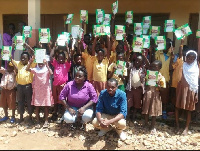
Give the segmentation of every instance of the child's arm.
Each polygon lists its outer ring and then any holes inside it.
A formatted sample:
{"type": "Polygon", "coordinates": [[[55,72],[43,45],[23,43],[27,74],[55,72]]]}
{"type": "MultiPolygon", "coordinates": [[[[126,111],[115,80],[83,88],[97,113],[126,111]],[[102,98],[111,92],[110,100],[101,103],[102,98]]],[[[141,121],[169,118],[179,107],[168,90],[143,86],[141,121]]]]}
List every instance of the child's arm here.
{"type": "Polygon", "coordinates": [[[94,40],[93,42],[92,49],[92,56],[95,56],[95,50],[97,39],[98,39],[98,35],[97,35],[94,40]]]}
{"type": "Polygon", "coordinates": [[[181,40],[181,44],[179,48],[179,59],[182,58],[183,54],[183,49],[184,41],[185,37],[184,36],[181,40]]]}
{"type": "Polygon", "coordinates": [[[125,61],[128,62],[130,57],[130,50],[129,45],[126,38],[127,37],[125,33],[124,38],[124,43],[127,49],[126,54],[125,61]]]}
{"type": "Polygon", "coordinates": [[[18,72],[18,68],[16,64],[14,63],[13,62],[12,56],[10,56],[10,62],[9,60],[8,64],[11,63],[13,65],[15,73],[17,74],[18,72]]]}
{"type": "Polygon", "coordinates": [[[0,55],[0,73],[4,74],[5,73],[5,69],[3,68],[2,67],[2,57],[0,55]]]}
{"type": "Polygon", "coordinates": [[[149,68],[150,64],[149,60],[147,59],[144,52],[143,51],[142,56],[146,66],[145,67],[147,70],[149,68]]]}
{"type": "Polygon", "coordinates": [[[44,59],[44,63],[46,66],[51,76],[52,74],[53,76],[53,73],[49,66],[47,61],[45,60],[47,59],[44,59]]]}
{"type": "Polygon", "coordinates": [[[66,53],[66,57],[68,54],[68,58],[67,60],[69,63],[72,59],[70,51],[68,45],[67,41],[66,44],[66,51],[67,49],[66,53]]]}
{"type": "Polygon", "coordinates": [[[107,42],[108,46],[106,54],[108,59],[110,58],[111,53],[110,48],[111,50],[110,45],[110,35],[107,35],[107,42]]]}
{"type": "Polygon", "coordinates": [[[129,24],[130,23],[126,22],[126,31],[125,32],[127,36],[128,34],[129,24]]]}
{"type": "MultiPolygon", "coordinates": [[[[113,75],[117,68],[115,65],[112,70],[108,71],[108,74],[107,77],[108,79],[112,78],[113,75]]],[[[110,65],[108,69],[109,70],[111,68],[110,65]]],[[[112,66],[112,65],[111,64],[111,66],[112,66]]]]}
{"type": "Polygon", "coordinates": [[[33,56],[28,63],[27,68],[26,66],[26,71],[27,71],[31,72],[30,67],[33,62],[35,58],[35,56],[33,56]]]}
{"type": "Polygon", "coordinates": [[[26,43],[23,44],[30,50],[31,57],[32,56],[34,55],[34,50],[30,47],[31,46],[26,43]]]}
{"type": "Polygon", "coordinates": [[[50,55],[50,61],[54,60],[53,59],[53,55],[54,57],[55,50],[57,46],[56,45],[57,43],[55,41],[55,44],[53,48],[52,50],[51,48],[50,55]]]}
{"type": "Polygon", "coordinates": [[[111,21],[111,34],[114,34],[114,27],[115,29],[114,25],[115,27],[114,21],[115,23],[115,16],[116,15],[112,14],[111,21]]]}

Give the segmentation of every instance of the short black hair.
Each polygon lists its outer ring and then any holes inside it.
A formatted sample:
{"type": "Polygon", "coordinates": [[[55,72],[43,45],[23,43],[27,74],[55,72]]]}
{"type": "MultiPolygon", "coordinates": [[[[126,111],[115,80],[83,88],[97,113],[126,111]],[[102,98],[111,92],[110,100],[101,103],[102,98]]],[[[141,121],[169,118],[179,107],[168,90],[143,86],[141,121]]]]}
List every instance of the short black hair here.
{"type": "Polygon", "coordinates": [[[81,56],[81,57],[83,56],[79,53],[76,53],[74,56],[74,61],[77,57],[81,56]]]}
{"type": "Polygon", "coordinates": [[[162,62],[158,60],[156,60],[151,64],[158,64],[160,66],[160,70],[162,67],[162,62]]]}
{"type": "Polygon", "coordinates": [[[169,38],[167,38],[166,41],[166,50],[168,50],[172,45],[173,47],[173,41],[169,38]]]}
{"type": "Polygon", "coordinates": [[[101,48],[100,48],[97,53],[101,51],[101,53],[102,51],[104,55],[105,54],[105,50],[101,48]]]}
{"type": "Polygon", "coordinates": [[[87,35],[90,39],[90,34],[85,34],[84,37],[87,37],[87,35]]]}
{"type": "Polygon", "coordinates": [[[21,55],[22,58],[23,55],[27,55],[28,56],[28,60],[30,60],[30,55],[27,51],[23,51],[21,55]]]}
{"type": "Polygon", "coordinates": [[[77,73],[79,71],[83,72],[85,78],[87,81],[87,71],[85,67],[86,66],[81,66],[83,65],[77,67],[77,73]]]}
{"type": "Polygon", "coordinates": [[[118,82],[115,78],[111,78],[107,81],[110,82],[115,82],[116,84],[116,86],[118,86],[118,82]]]}
{"type": "Polygon", "coordinates": [[[60,53],[59,51],[58,56],[61,55],[63,55],[65,59],[66,57],[66,56],[64,52],[64,51],[61,52],[60,53]]]}

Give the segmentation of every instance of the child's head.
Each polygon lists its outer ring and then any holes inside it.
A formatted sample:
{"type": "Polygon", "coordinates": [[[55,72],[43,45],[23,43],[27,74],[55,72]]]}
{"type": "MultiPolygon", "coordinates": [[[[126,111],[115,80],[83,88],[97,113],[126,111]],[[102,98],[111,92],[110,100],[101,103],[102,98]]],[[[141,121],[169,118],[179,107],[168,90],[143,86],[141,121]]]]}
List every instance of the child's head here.
{"type": "Polygon", "coordinates": [[[10,35],[11,34],[14,34],[15,29],[15,25],[12,23],[11,22],[8,26],[10,35]]]}
{"type": "Polygon", "coordinates": [[[91,55],[92,55],[92,43],[89,43],[87,49],[88,54],[91,55]]]}
{"type": "Polygon", "coordinates": [[[100,63],[104,58],[104,56],[105,52],[104,49],[99,49],[99,51],[97,53],[97,58],[100,63]]]}
{"type": "Polygon", "coordinates": [[[133,35],[132,34],[128,34],[127,39],[128,44],[131,46],[132,46],[133,40],[133,35]]]}
{"type": "Polygon", "coordinates": [[[8,64],[7,69],[8,72],[10,73],[14,71],[14,67],[13,66],[8,64]]]}
{"type": "Polygon", "coordinates": [[[27,65],[29,60],[30,60],[30,56],[28,52],[22,52],[20,60],[21,61],[23,65],[27,65]]]}
{"type": "Polygon", "coordinates": [[[38,63],[37,66],[41,69],[46,65],[43,63],[38,63]]]}
{"type": "Polygon", "coordinates": [[[81,65],[82,61],[82,55],[80,54],[75,54],[74,57],[74,61],[76,65],[81,65]]]}
{"type": "Polygon", "coordinates": [[[90,35],[89,34],[85,34],[84,37],[84,42],[87,46],[90,42],[90,35]]]}
{"type": "Polygon", "coordinates": [[[143,59],[142,55],[137,55],[134,62],[134,66],[137,68],[138,68],[142,67],[143,63],[143,59]]]}
{"type": "Polygon", "coordinates": [[[66,57],[64,52],[62,51],[63,52],[58,52],[57,60],[59,64],[64,64],[65,62],[66,57]]]}
{"type": "Polygon", "coordinates": [[[156,60],[150,64],[150,70],[155,71],[159,71],[162,67],[162,62],[158,60],[156,60]]]}
{"type": "Polygon", "coordinates": [[[116,47],[116,52],[119,53],[121,52],[124,53],[124,45],[123,41],[119,41],[117,46],[116,47]]]}
{"type": "Polygon", "coordinates": [[[162,51],[165,53],[166,54],[173,49],[173,41],[171,39],[167,38],[166,41],[166,49],[162,51]]]}
{"type": "Polygon", "coordinates": [[[120,61],[124,61],[124,53],[120,52],[121,53],[117,53],[116,58],[116,59],[120,61]]]}
{"type": "Polygon", "coordinates": [[[95,47],[95,51],[96,53],[101,49],[101,45],[100,42],[97,42],[95,47]]]}
{"type": "Polygon", "coordinates": [[[184,61],[185,61],[185,57],[187,52],[189,51],[189,47],[186,45],[184,45],[183,48],[183,52],[182,53],[184,61]]]}
{"type": "Polygon", "coordinates": [[[189,50],[186,54],[186,63],[190,65],[191,64],[197,59],[197,53],[195,51],[191,50],[189,50]]]}

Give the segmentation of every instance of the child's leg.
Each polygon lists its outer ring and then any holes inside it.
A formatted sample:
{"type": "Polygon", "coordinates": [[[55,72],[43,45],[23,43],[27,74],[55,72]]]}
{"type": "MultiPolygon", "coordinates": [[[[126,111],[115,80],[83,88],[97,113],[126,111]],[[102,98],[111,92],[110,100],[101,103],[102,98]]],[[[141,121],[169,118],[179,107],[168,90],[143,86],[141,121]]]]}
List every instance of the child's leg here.
{"type": "Polygon", "coordinates": [[[149,115],[147,114],[144,115],[145,119],[145,122],[144,127],[148,126],[149,115]]]}
{"type": "Polygon", "coordinates": [[[156,120],[156,116],[152,116],[151,125],[150,130],[153,130],[155,127],[156,120]]]}
{"type": "Polygon", "coordinates": [[[27,103],[29,117],[30,123],[32,120],[33,106],[31,105],[32,97],[32,84],[27,84],[25,87],[25,95],[27,103]]]}
{"type": "Polygon", "coordinates": [[[8,108],[3,108],[5,116],[6,117],[8,117],[8,108]]]}
{"type": "Polygon", "coordinates": [[[18,122],[21,123],[23,120],[24,109],[25,97],[24,86],[19,84],[17,86],[17,93],[18,107],[18,113],[20,114],[20,118],[18,122]]]}
{"type": "Polygon", "coordinates": [[[49,109],[49,107],[47,106],[45,106],[45,123],[47,121],[48,122],[49,109]]]}
{"type": "Polygon", "coordinates": [[[187,117],[185,130],[183,131],[183,135],[187,135],[188,133],[189,125],[191,121],[191,111],[187,111],[187,117]]]}
{"type": "Polygon", "coordinates": [[[176,127],[176,131],[180,130],[179,129],[179,110],[176,106],[175,108],[175,113],[176,127]]]}
{"type": "Polygon", "coordinates": [[[15,109],[12,109],[12,118],[15,118],[15,109]]]}
{"type": "Polygon", "coordinates": [[[36,117],[37,123],[38,125],[40,120],[39,113],[39,106],[37,106],[35,107],[36,111],[36,117]]]}

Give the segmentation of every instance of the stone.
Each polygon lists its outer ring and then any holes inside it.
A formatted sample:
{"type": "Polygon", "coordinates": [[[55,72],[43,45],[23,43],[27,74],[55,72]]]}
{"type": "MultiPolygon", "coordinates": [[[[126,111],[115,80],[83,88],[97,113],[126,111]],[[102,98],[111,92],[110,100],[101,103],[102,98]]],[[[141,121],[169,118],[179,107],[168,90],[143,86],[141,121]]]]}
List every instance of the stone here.
{"type": "Polygon", "coordinates": [[[30,132],[30,133],[34,134],[32,133],[37,133],[37,130],[33,130],[33,128],[30,132]]]}
{"type": "Polygon", "coordinates": [[[11,136],[12,137],[13,137],[17,136],[17,132],[15,131],[14,130],[11,136]]]}
{"type": "Polygon", "coordinates": [[[190,145],[195,146],[199,145],[198,144],[197,142],[191,142],[190,145]]]}
{"type": "Polygon", "coordinates": [[[125,144],[129,145],[133,142],[131,140],[127,140],[126,139],[125,144]]]}
{"type": "Polygon", "coordinates": [[[3,141],[4,139],[4,137],[0,137],[0,141],[3,141]]]}
{"type": "Polygon", "coordinates": [[[51,137],[55,135],[55,132],[50,132],[46,135],[49,137],[51,137]]]}
{"type": "Polygon", "coordinates": [[[20,127],[19,126],[18,131],[24,131],[26,129],[24,127],[20,127]]]}
{"type": "Polygon", "coordinates": [[[3,143],[8,144],[9,142],[9,140],[7,140],[3,143]]]}
{"type": "Polygon", "coordinates": [[[171,136],[166,132],[164,132],[164,137],[169,138],[171,136]]]}
{"type": "Polygon", "coordinates": [[[180,146],[182,144],[180,143],[182,142],[178,141],[177,140],[176,145],[180,146]]]}
{"type": "Polygon", "coordinates": [[[122,147],[123,143],[122,141],[118,141],[117,146],[118,148],[122,147]]]}
{"type": "Polygon", "coordinates": [[[84,139],[85,141],[85,136],[81,135],[79,136],[79,140],[83,141],[84,139]]]}
{"type": "Polygon", "coordinates": [[[149,142],[150,141],[144,140],[143,144],[146,146],[150,146],[152,144],[149,142]]]}

